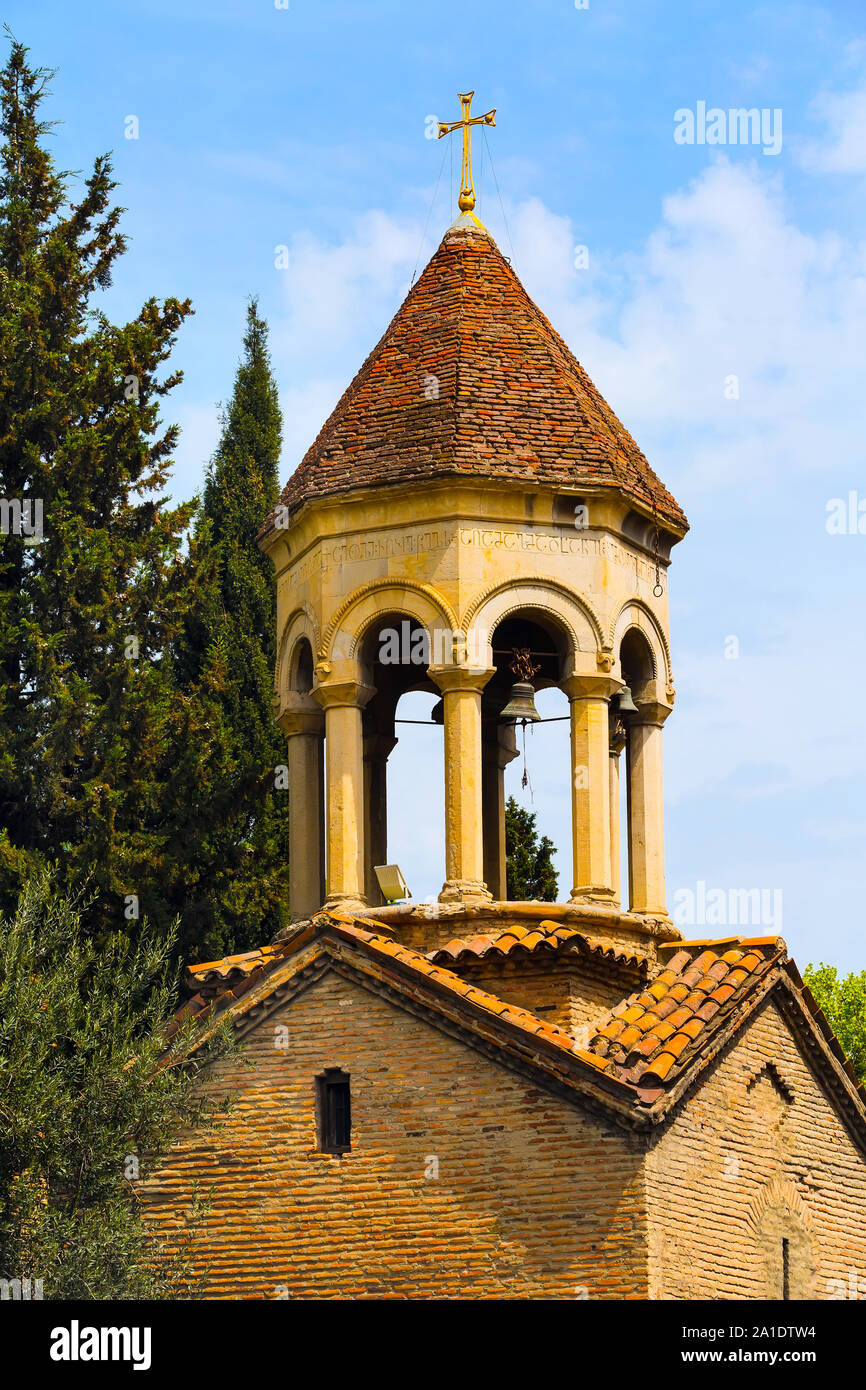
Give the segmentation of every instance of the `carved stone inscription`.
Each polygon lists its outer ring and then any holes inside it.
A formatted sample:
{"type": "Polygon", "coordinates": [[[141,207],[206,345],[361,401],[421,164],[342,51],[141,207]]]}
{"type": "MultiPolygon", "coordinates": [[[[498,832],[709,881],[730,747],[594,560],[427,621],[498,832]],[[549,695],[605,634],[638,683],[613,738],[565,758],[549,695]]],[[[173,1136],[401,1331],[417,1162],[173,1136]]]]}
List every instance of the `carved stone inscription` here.
{"type": "Polygon", "coordinates": [[[448,548],[458,537],[460,546],[503,550],[549,556],[561,555],[606,560],[630,571],[645,581],[655,580],[654,568],[648,561],[622,548],[606,535],[575,535],[558,529],[521,531],[504,528],[444,524],[381,536],[346,538],[323,545],[318,555],[308,555],[288,572],[289,585],[301,584],[320,564],[323,568],[376,559],[421,555],[448,548]]]}

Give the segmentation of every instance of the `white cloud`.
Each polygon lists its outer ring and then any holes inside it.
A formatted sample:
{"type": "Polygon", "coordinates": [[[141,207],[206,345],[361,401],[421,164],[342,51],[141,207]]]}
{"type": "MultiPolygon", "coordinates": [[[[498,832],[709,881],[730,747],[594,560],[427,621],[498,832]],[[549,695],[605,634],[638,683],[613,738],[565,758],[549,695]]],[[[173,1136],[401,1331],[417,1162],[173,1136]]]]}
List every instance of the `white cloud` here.
{"type": "Polygon", "coordinates": [[[363,329],[367,334],[382,308],[392,305],[408,287],[408,268],[419,246],[418,230],[380,211],[370,211],[359,218],[349,238],[337,247],[328,246],[309,233],[301,233],[291,244],[291,264],[285,280],[295,350],[307,361],[309,351],[328,350],[363,329]]]}
{"type": "Polygon", "coordinates": [[[835,234],[806,235],[791,221],[779,179],[720,158],[686,189],[665,199],[659,226],[638,253],[616,260],[591,247],[589,272],[572,268],[574,240],[568,221],[535,202],[516,211],[516,269],[612,405],[674,488],[679,479],[664,472],[668,441],[687,429],[695,432],[688,461],[688,486],[714,490],[742,477],[772,482],[782,468],[812,468],[853,458],[866,418],[861,382],[866,374],[866,256],[863,245],[851,245],[835,234]],[[731,376],[738,377],[739,400],[725,399],[725,382],[731,376]],[[851,407],[859,416],[861,430],[852,427],[851,407]]]}
{"type": "Polygon", "coordinates": [[[826,133],[822,140],[805,141],[800,152],[800,158],[804,167],[811,172],[853,174],[866,172],[866,85],[841,93],[825,93],[815,99],[810,108],[810,114],[816,119],[825,123],[826,133]]]}
{"type": "Polygon", "coordinates": [[[286,314],[272,324],[271,345],[276,378],[284,389],[281,396],[284,418],[284,458],[288,470],[292,470],[310,445],[344,389],[386,327],[406,293],[421,239],[421,228],[399,220],[382,211],[370,211],[358,219],[344,242],[331,247],[309,233],[300,233],[290,244],[289,268],[284,272],[286,314]]]}

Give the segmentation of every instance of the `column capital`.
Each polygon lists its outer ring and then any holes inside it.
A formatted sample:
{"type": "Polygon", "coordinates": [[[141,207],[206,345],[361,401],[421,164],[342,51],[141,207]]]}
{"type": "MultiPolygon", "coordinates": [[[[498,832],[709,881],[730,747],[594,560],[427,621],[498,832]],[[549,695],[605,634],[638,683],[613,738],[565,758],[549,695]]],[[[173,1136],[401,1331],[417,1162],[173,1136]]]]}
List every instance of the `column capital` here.
{"type": "Polygon", "coordinates": [[[305,734],[320,734],[324,732],[324,717],[322,709],[308,693],[290,692],[283,701],[276,717],[277,723],[287,738],[305,734]]]}
{"type": "Polygon", "coordinates": [[[639,683],[632,687],[632,697],[637,706],[642,709],[643,705],[657,705],[672,708],[675,700],[675,691],[672,684],[668,684],[656,678],[639,683]]]}
{"type": "Polygon", "coordinates": [[[654,701],[639,701],[637,702],[639,714],[630,716],[630,724],[662,726],[672,711],[672,706],[654,701]]]}
{"type": "Polygon", "coordinates": [[[623,687],[623,682],[613,677],[602,674],[594,675],[585,674],[583,675],[573,675],[560,682],[560,687],[571,701],[579,699],[608,699],[617,691],[623,687]]]}
{"type": "Polygon", "coordinates": [[[397,744],[398,740],[396,736],[378,733],[370,734],[363,737],[363,756],[365,760],[382,759],[386,760],[397,744]]]}
{"type": "Polygon", "coordinates": [[[375,688],[358,681],[342,680],[317,685],[311,693],[320,706],[325,710],[338,707],[353,707],[362,709],[375,694],[375,688]]]}
{"type": "Polygon", "coordinates": [[[427,673],[443,694],[455,691],[474,691],[480,694],[487,683],[496,672],[496,667],[446,666],[429,666],[427,673]]]}

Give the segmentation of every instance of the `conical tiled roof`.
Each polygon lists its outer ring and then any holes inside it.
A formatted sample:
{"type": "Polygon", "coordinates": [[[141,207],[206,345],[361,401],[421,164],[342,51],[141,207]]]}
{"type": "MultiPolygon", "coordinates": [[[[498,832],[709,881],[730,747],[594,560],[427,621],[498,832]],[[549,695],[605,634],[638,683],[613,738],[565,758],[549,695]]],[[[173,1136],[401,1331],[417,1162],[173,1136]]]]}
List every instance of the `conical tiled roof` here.
{"type": "Polygon", "coordinates": [[[651,508],[680,532],[688,526],[682,511],[549,321],[533,302],[483,226],[471,215],[462,215],[450,229],[383,336],[352,381],[284,489],[281,501],[291,512],[308,499],[362,488],[451,476],[506,479],[529,484],[612,487],[651,508]]]}

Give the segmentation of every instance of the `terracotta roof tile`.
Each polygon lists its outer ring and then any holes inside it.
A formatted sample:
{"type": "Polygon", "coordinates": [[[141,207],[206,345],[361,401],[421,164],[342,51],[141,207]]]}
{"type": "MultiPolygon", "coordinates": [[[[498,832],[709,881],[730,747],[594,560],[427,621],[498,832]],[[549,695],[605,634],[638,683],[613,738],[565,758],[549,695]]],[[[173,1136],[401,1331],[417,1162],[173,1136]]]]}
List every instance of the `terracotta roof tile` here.
{"type": "MultiPolygon", "coordinates": [[[[730,939],[719,943],[718,953],[706,941],[680,947],[650,984],[619,1004],[603,1019],[588,1045],[577,1047],[568,1032],[464,979],[451,968],[454,953],[467,961],[502,952],[507,941],[530,957],[543,948],[601,952],[605,957],[646,964],[593,941],[562,923],[544,922],[532,928],[517,925],[497,934],[480,935],[469,942],[455,941],[426,956],[380,931],[367,919],[322,912],[308,925],[276,945],[191,967],[187,973],[197,992],[177,1015],[177,1028],[186,1017],[205,1016],[236,1000],[241,1011],[248,1006],[245,998],[274,971],[282,970],[286,957],[316,941],[354,943],[392,972],[398,963],[409,972],[404,978],[425,977],[434,985],[536,1042],[543,1042],[603,1073],[610,1082],[630,1088],[636,1104],[650,1106],[680,1077],[729,1016],[757,988],[770,969],[785,958],[784,946],[776,937],[730,945],[730,939]]],[[[842,1059],[841,1049],[830,1034],[830,1049],[842,1059]]],[[[818,1019],[820,1012],[809,994],[806,1003],[818,1019]]]]}
{"type": "Polygon", "coordinates": [[[663,1051],[656,1057],[651,1067],[644,1069],[640,1079],[644,1084],[656,1081],[663,1082],[676,1064],[677,1058],[669,1051],[663,1051]]]}
{"type": "Polygon", "coordinates": [[[478,959],[487,959],[521,953],[560,952],[572,951],[584,954],[593,954],[641,970],[647,970],[646,958],[607,945],[564,923],[545,919],[529,927],[522,924],[513,924],[496,933],[478,935],[468,940],[457,937],[428,953],[427,959],[452,966],[473,963],[478,959]]]}
{"type": "Polygon", "coordinates": [[[784,946],[776,937],[759,941],[754,938],[729,947],[729,939],[717,944],[728,949],[718,953],[704,940],[679,949],[647,988],[616,1007],[598,1029],[588,1045],[590,1051],[610,1058],[622,1079],[638,1087],[646,1103],[652,1103],[655,1086],[673,1083],[698,1049],[702,1048],[735,1007],[755,989],[772,966],[784,956],[784,946]]]}
{"type": "MultiPolygon", "coordinates": [[[[282,492],[281,503],[292,512],[308,500],[362,488],[451,476],[489,477],[567,488],[591,486],[614,489],[657,513],[680,533],[688,527],[682,511],[559,335],[528,295],[484,227],[465,223],[450,229],[383,336],[363,364],[282,492]],[[435,400],[424,391],[424,378],[432,373],[439,381],[435,400]]],[[[275,525],[273,512],[261,532],[265,534],[275,525]]]]}

